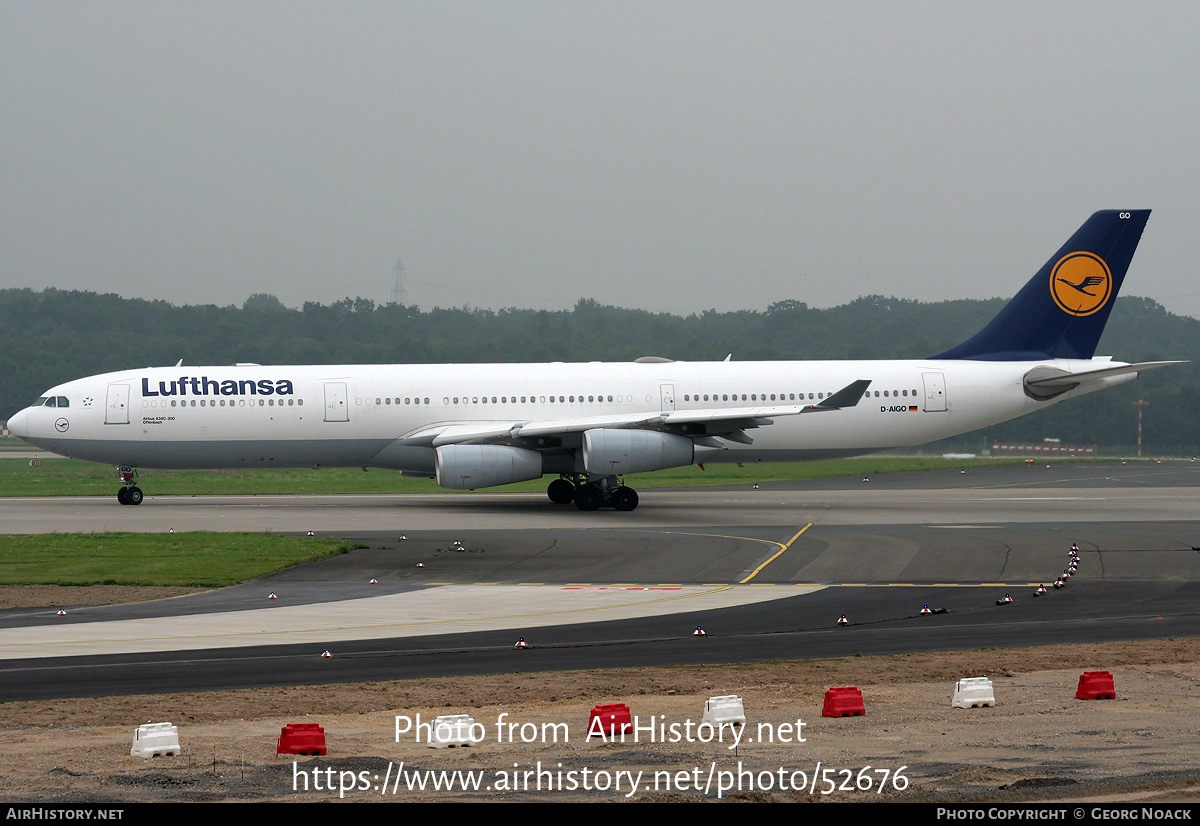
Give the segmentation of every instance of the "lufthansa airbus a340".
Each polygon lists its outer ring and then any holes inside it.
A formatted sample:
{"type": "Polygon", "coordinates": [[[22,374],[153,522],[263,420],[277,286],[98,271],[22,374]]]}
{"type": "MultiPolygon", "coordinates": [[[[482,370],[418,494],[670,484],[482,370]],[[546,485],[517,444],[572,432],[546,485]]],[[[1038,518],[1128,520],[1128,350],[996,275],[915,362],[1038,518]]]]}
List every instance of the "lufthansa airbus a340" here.
{"type": "Polygon", "coordinates": [[[883,361],[686,362],[650,357],[630,363],[299,366],[249,365],[133,369],[80,379],[55,387],[8,421],[10,432],[47,451],[121,467],[120,503],[137,506],[143,499],[134,468],[341,467],[387,468],[436,479],[443,488],[474,489],[554,475],[547,492],[551,502],[592,510],[605,506],[628,512],[638,506],[638,493],[621,482],[622,475],[706,462],[787,461],[854,455],[919,444],[1003,422],[1055,403],[1131,380],[1143,371],[1177,362],[1123,363],[1093,354],[1150,213],[1134,210],[1095,212],[984,329],[964,343],[926,359],[883,361]]]}

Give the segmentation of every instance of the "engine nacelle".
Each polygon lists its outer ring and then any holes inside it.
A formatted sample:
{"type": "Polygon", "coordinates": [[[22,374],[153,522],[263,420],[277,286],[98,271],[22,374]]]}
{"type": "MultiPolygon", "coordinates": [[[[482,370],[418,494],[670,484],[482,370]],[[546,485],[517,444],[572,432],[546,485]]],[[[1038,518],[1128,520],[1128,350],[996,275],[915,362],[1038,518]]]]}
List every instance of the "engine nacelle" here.
{"type": "Polygon", "coordinates": [[[694,443],[690,438],[654,431],[618,429],[595,429],[584,432],[584,466],[589,473],[608,475],[617,475],[650,471],[689,465],[694,462],[694,443]]]}
{"type": "Polygon", "coordinates": [[[540,452],[505,446],[485,445],[449,445],[437,448],[435,460],[437,482],[442,487],[454,489],[469,489],[489,487],[540,478],[542,474],[542,457],[540,452]]]}

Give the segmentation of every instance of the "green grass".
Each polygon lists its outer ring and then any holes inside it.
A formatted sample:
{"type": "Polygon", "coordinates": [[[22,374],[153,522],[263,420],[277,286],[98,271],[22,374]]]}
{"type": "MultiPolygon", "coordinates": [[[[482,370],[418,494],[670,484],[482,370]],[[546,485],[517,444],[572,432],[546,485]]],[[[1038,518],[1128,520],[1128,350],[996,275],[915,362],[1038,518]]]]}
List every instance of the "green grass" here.
{"type": "MultiPolygon", "coordinates": [[[[332,468],[309,469],[141,470],[138,484],[147,495],[358,494],[425,493],[446,492],[432,480],[403,477],[397,471],[332,468]]],[[[721,463],[706,464],[705,470],[692,466],[628,476],[625,483],[639,489],[732,485],[841,476],[1024,463],[1022,458],[947,459],[936,457],[883,455],[858,458],[796,463],[749,463],[742,467],[721,463]]],[[[29,467],[29,459],[0,459],[0,497],[45,496],[114,496],[120,486],[114,467],[67,459],[43,459],[38,467],[29,467]]],[[[544,492],[548,479],[511,484],[487,490],[501,492],[544,492]]]]}
{"type": "Polygon", "coordinates": [[[261,534],[193,532],[172,534],[110,533],[27,535],[0,535],[0,585],[47,584],[76,586],[106,584],[146,586],[223,587],[301,563],[349,552],[347,541],[317,537],[295,537],[261,534]]]}

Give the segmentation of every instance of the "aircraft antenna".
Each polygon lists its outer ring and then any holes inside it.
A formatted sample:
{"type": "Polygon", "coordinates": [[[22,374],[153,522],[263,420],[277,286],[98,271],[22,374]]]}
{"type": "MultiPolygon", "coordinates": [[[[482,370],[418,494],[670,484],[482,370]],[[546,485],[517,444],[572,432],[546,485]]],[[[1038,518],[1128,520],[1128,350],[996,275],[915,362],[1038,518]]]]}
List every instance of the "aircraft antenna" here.
{"type": "Polygon", "coordinates": [[[402,260],[398,259],[393,269],[394,277],[394,284],[391,293],[391,301],[396,304],[401,305],[407,305],[407,293],[404,282],[406,269],[402,262],[402,260]]]}

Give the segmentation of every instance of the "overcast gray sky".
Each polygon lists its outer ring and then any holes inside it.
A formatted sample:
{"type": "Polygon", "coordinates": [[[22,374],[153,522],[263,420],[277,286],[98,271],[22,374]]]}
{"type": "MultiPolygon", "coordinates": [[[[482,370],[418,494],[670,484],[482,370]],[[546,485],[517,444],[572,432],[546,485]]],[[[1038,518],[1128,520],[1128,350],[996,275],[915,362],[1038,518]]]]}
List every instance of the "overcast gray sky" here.
{"type": "Polygon", "coordinates": [[[0,287],[84,289],[187,303],[241,304],[252,292],[274,292],[289,306],[359,295],[386,302],[397,257],[407,266],[409,304],[567,308],[580,298],[659,311],[757,309],[789,297],[825,307],[875,293],[930,301],[1012,295],[1093,210],[1111,208],[1154,209],[1123,292],[1156,298],[1174,312],[1200,316],[1200,289],[1192,256],[1199,214],[1200,3],[400,2],[3,2],[0,9],[0,287]]]}

